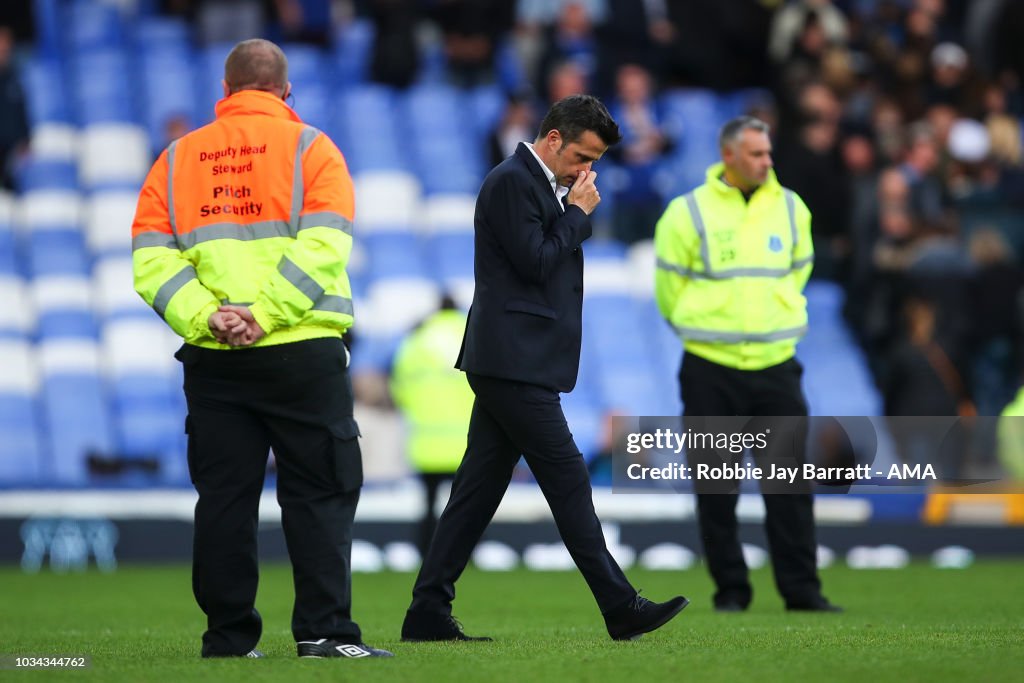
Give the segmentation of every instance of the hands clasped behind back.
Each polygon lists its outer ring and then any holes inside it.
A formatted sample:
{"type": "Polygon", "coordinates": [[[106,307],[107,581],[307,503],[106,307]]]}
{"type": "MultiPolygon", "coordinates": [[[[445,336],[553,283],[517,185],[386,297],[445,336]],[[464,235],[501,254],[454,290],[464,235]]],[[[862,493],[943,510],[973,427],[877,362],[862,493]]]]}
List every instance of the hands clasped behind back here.
{"type": "Polygon", "coordinates": [[[208,324],[213,335],[220,343],[236,347],[250,346],[263,337],[265,333],[261,326],[257,323],[247,306],[223,305],[208,318],[208,324]]]}

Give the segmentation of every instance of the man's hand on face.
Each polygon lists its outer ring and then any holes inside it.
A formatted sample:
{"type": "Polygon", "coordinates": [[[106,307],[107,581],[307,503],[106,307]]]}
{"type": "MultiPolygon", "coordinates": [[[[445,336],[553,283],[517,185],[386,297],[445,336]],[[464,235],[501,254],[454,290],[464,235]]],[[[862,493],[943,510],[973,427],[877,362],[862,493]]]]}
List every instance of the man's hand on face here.
{"type": "Polygon", "coordinates": [[[593,171],[582,171],[582,169],[567,196],[567,203],[576,205],[589,216],[600,202],[600,195],[595,184],[597,173],[593,171]]]}

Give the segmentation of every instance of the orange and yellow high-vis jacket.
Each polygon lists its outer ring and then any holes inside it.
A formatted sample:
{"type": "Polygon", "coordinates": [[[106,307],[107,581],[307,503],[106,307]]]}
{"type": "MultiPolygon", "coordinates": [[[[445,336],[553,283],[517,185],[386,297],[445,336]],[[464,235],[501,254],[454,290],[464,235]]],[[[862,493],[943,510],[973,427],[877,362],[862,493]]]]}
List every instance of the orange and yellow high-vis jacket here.
{"type": "Polygon", "coordinates": [[[351,287],[345,271],[352,245],[354,198],[352,181],[341,153],[326,135],[302,122],[292,109],[272,94],[249,90],[233,94],[217,103],[215,121],[171,143],[155,162],[142,188],[132,229],[135,291],[188,343],[209,348],[230,348],[215,341],[208,327],[208,317],[223,303],[247,305],[266,334],[256,345],[270,345],[323,337],[340,337],[353,321],[351,287]]]}

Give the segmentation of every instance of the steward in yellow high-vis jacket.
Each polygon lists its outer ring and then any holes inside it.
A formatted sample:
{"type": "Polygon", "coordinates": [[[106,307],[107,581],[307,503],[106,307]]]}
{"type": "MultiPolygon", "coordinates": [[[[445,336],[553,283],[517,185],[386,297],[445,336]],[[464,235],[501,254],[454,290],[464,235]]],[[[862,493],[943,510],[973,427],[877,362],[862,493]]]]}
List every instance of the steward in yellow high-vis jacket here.
{"type": "Polygon", "coordinates": [[[435,503],[441,483],[452,480],[465,452],[474,396],[465,376],[455,365],[466,328],[467,316],[457,309],[453,300],[445,295],[438,311],[425,320],[403,340],[396,354],[391,376],[391,391],[393,400],[404,416],[407,428],[407,456],[425,487],[424,512],[417,530],[417,542],[421,555],[425,555],[436,525],[435,503]]]}
{"type": "Polygon", "coordinates": [[[812,270],[813,256],[809,212],[802,200],[793,192],[781,186],[770,168],[765,180],[748,199],[722,179],[726,166],[722,162],[708,169],[706,182],[691,192],[670,202],[656,229],[656,300],[661,312],[682,339],[686,351],[724,366],[742,370],[758,370],[787,361],[795,355],[796,345],[807,329],[806,302],[802,293],[812,270]]]}
{"type": "Polygon", "coordinates": [[[323,133],[305,124],[284,101],[290,93],[285,54],[269,40],[249,40],[236,45],[225,61],[224,98],[216,106],[216,121],[173,142],[154,164],[141,191],[132,231],[135,289],[186,342],[175,356],[183,363],[189,472],[199,495],[195,511],[193,573],[194,596],[207,617],[202,656],[256,656],[263,621],[254,607],[258,577],[256,534],[259,504],[269,452],[272,446],[278,469],[277,496],[296,581],[292,628],[299,656],[338,657],[391,656],[362,643],[360,628],[352,621],[350,564],[352,524],[362,482],[362,465],[343,335],[353,320],[350,286],[345,271],[352,243],[353,185],[341,153],[323,133]]]}
{"type": "MultiPolygon", "coordinates": [[[[680,336],[685,350],[679,379],[687,429],[703,430],[710,416],[748,416],[755,418],[742,428],[746,435],[763,435],[767,445],[750,453],[767,477],[775,464],[791,466],[805,462],[807,405],[801,387],[802,368],[795,358],[796,344],[807,329],[806,302],[802,294],[812,267],[811,215],[800,197],[779,184],[772,169],[771,146],[767,124],[752,117],[740,117],[727,122],[719,135],[722,162],[709,168],[705,184],[671,202],[656,227],[656,298],[660,311],[680,336]]],[[[802,482],[788,487],[762,481],[762,491],[781,495],[765,495],[766,527],[776,584],[789,610],[838,611],[823,595],[816,569],[816,548],[810,483],[802,482]]],[[[698,520],[710,572],[717,586],[713,604],[721,611],[744,611],[753,597],[738,535],[736,512],[739,485],[733,479],[713,484],[701,481],[698,466],[722,466],[723,451],[693,448],[686,451],[697,491],[698,520]]],[[[744,458],[726,451],[724,457],[744,458]]]]}

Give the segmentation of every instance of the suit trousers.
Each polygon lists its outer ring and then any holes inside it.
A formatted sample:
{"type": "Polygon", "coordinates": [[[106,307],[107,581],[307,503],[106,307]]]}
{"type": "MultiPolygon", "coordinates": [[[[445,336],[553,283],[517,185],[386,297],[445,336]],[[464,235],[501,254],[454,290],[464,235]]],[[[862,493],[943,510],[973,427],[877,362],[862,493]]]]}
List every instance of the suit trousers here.
{"type": "Polygon", "coordinates": [[[271,447],[277,464],[277,498],[282,511],[282,525],[293,570],[295,597],[291,629],[296,640],[334,638],[351,643],[361,641],[360,629],[351,619],[351,580],[350,561],[353,520],[363,476],[357,428],[352,416],[353,398],[342,341],[335,338],[237,350],[211,350],[185,344],[175,356],[184,364],[184,387],[187,403],[188,462],[191,479],[199,495],[195,511],[193,562],[193,594],[207,617],[207,629],[202,638],[202,656],[239,655],[253,649],[261,634],[261,618],[255,607],[258,577],[257,548],[258,508],[271,447]]]}
{"type": "MultiPolygon", "coordinates": [[[[801,387],[802,368],[795,358],[763,370],[747,371],[726,367],[688,353],[683,358],[680,381],[686,429],[700,429],[706,416],[750,416],[754,418],[743,429],[749,434],[772,430],[767,442],[778,450],[767,454],[769,461],[792,466],[806,461],[807,419],[763,419],[773,417],[806,418],[808,411],[801,387]]],[[[813,513],[813,497],[807,486],[773,487],[762,480],[761,485],[765,506],[765,528],[776,585],[787,604],[804,604],[820,595],[820,583],[816,568],[816,544],[813,513]]],[[[736,507],[738,500],[738,482],[726,481],[720,491],[698,484],[697,505],[699,527],[710,572],[716,585],[715,604],[736,603],[746,607],[752,599],[752,590],[740,543],[736,507]]],[[[691,467],[720,455],[697,451],[687,455],[691,467]]]]}
{"type": "Polygon", "coordinates": [[[520,455],[524,456],[548,503],[562,539],[593,594],[602,613],[629,602],[637,593],[608,551],[600,522],[593,507],[592,490],[586,466],[570,432],[556,391],[539,386],[468,373],[468,381],[475,394],[469,430],[466,454],[455,476],[449,501],[443,512],[414,587],[411,610],[450,614],[457,581],[504,495],[520,455]]]}

